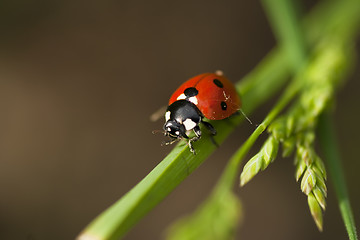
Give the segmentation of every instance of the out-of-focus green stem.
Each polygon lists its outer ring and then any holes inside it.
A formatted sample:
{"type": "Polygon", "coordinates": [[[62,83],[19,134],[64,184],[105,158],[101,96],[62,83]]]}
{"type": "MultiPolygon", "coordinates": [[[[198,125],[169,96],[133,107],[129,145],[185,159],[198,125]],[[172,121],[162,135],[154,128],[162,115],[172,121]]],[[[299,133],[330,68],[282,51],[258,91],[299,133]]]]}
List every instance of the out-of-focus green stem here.
{"type": "Polygon", "coordinates": [[[288,0],[262,0],[263,6],[276,37],[278,41],[278,45],[282,46],[286,53],[291,66],[293,71],[298,72],[304,67],[307,58],[307,54],[304,34],[301,28],[300,19],[297,15],[299,11],[295,7],[294,1],[288,0]]]}
{"type": "Polygon", "coordinates": [[[347,190],[346,183],[341,163],[341,159],[337,144],[334,130],[334,126],[330,114],[325,114],[321,116],[319,124],[319,133],[320,141],[325,158],[328,168],[336,193],[337,199],[338,197],[340,211],[350,240],[358,240],[356,228],[347,190]]]}

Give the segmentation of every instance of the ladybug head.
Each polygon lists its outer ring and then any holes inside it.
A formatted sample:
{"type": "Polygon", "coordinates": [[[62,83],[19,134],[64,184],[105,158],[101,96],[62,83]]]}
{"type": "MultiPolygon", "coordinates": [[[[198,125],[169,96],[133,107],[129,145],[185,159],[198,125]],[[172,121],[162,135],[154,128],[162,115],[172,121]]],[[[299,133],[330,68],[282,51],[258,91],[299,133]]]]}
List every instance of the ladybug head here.
{"type": "Polygon", "coordinates": [[[179,138],[188,138],[188,136],[186,134],[186,130],[184,125],[179,123],[175,120],[168,120],[164,125],[165,135],[170,137],[178,139],[179,138]]]}

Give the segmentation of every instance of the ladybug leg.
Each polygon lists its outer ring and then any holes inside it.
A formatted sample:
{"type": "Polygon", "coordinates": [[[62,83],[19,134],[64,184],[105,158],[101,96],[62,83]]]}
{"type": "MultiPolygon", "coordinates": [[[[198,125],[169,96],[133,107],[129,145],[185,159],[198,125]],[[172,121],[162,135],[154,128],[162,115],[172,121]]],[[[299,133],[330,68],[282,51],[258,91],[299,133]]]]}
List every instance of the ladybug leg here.
{"type": "Polygon", "coordinates": [[[199,139],[201,136],[201,131],[199,126],[198,125],[194,127],[193,130],[196,135],[197,136],[193,138],[199,138],[195,140],[195,141],[199,139]]]}
{"type": "Polygon", "coordinates": [[[194,142],[200,139],[201,135],[201,131],[199,126],[195,126],[193,130],[196,136],[190,139],[189,138],[188,145],[189,147],[191,152],[195,155],[196,153],[193,147],[192,142],[194,142]]]}
{"type": "Polygon", "coordinates": [[[164,142],[166,141],[164,141],[161,143],[161,147],[162,146],[166,145],[164,146],[170,145],[180,140],[179,138],[175,138],[169,141],[164,142]]]}
{"type": "Polygon", "coordinates": [[[219,146],[215,140],[214,137],[217,133],[215,128],[209,123],[204,121],[202,121],[203,125],[208,129],[211,134],[210,137],[213,144],[217,147],[219,147],[219,146]]]}
{"type": "Polygon", "coordinates": [[[203,121],[202,122],[202,123],[210,132],[212,136],[215,136],[217,133],[215,129],[210,123],[203,121]]]}
{"type": "Polygon", "coordinates": [[[188,142],[188,146],[189,146],[191,152],[195,155],[196,155],[196,153],[191,142],[191,138],[188,142]]]}

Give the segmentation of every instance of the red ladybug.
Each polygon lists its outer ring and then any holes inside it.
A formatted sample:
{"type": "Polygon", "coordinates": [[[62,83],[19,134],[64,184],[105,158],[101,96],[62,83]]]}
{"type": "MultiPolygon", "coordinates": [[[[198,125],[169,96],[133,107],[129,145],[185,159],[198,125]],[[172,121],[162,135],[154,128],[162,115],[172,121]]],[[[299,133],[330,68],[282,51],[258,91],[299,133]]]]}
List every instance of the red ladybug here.
{"type": "Polygon", "coordinates": [[[204,120],[204,118],[212,120],[219,120],[227,118],[237,112],[241,106],[241,101],[233,84],[219,72],[213,73],[206,73],[195,76],[184,83],[177,89],[171,97],[165,115],[165,123],[164,125],[165,135],[173,139],[166,144],[170,144],[178,140],[187,139],[189,148],[191,152],[195,153],[192,142],[197,141],[201,136],[201,131],[199,125],[201,123],[209,130],[212,136],[216,135],[216,131],[212,125],[204,120]],[[193,130],[196,136],[190,139],[185,132],[193,130]]]}

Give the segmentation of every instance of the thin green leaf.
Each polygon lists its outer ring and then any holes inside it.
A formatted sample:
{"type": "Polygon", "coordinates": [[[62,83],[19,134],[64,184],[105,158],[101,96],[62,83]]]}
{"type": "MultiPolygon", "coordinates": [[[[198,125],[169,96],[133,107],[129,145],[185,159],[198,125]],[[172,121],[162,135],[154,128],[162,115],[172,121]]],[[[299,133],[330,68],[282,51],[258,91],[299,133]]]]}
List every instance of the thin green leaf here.
{"type": "Polygon", "coordinates": [[[358,238],[353,213],[351,206],[344,175],[343,176],[343,172],[340,155],[338,150],[338,146],[335,140],[334,126],[331,120],[329,115],[325,115],[320,118],[319,131],[321,147],[324,152],[325,158],[329,168],[330,177],[332,180],[335,190],[336,196],[338,200],[338,203],[341,214],[343,220],[350,240],[357,240],[358,238]]]}
{"type": "Polygon", "coordinates": [[[271,24],[276,37],[280,45],[284,46],[289,61],[292,68],[294,72],[298,72],[302,69],[305,64],[307,60],[307,46],[305,42],[303,31],[300,27],[298,13],[295,9],[293,2],[286,0],[262,0],[263,5],[266,13],[271,24]]]}

